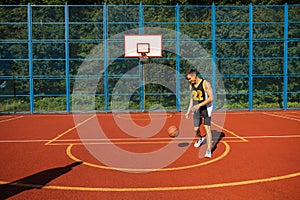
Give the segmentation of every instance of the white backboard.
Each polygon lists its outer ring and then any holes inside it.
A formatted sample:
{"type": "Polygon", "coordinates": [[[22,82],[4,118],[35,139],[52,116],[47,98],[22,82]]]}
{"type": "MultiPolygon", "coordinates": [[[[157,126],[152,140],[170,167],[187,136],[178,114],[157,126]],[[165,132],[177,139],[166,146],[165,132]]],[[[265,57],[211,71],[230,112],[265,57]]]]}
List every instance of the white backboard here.
{"type": "Polygon", "coordinates": [[[148,57],[162,57],[162,35],[158,34],[150,34],[125,34],[124,37],[124,57],[130,58],[130,57],[134,58],[142,56],[139,52],[143,51],[147,52],[149,50],[147,54],[148,57]],[[148,47],[148,50],[146,48],[144,47],[148,47]],[[139,49],[137,48],[140,47],[139,49]]]}

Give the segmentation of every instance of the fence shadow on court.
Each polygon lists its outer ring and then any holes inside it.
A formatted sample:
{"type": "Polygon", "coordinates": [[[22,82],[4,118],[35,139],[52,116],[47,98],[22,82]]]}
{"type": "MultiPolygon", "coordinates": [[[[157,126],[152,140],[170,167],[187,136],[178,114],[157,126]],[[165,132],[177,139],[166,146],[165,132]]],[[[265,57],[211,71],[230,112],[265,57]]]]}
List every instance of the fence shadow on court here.
{"type": "Polygon", "coordinates": [[[83,163],[81,162],[75,162],[68,165],[61,167],[54,168],[42,171],[24,178],[11,182],[6,184],[0,185],[0,199],[5,199],[11,197],[20,193],[27,190],[36,189],[42,189],[46,184],[62,175],[67,173],[71,171],[73,167],[75,167],[83,163]]]}

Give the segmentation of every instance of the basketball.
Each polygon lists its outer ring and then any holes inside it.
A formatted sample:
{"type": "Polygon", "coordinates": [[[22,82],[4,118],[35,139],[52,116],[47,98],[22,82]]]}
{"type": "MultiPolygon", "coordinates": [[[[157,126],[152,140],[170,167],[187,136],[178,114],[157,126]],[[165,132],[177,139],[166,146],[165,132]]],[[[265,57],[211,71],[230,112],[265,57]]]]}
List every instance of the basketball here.
{"type": "Polygon", "coordinates": [[[173,125],[169,127],[168,130],[168,135],[171,137],[177,137],[179,134],[179,128],[173,125]]]}

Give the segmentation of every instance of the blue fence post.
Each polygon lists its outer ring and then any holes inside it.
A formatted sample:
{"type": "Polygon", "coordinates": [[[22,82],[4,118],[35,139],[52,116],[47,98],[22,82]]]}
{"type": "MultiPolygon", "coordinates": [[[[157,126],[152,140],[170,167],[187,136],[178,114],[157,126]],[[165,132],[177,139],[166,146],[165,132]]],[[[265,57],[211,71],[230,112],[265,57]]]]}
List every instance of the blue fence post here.
{"type": "Polygon", "coordinates": [[[108,109],[109,96],[108,83],[108,73],[107,48],[108,29],[107,26],[108,17],[107,12],[107,5],[108,4],[104,3],[103,10],[103,45],[104,47],[103,52],[104,56],[103,54],[104,60],[103,58],[104,72],[104,110],[107,111],[108,109]]]}
{"type": "Polygon", "coordinates": [[[142,2],[140,2],[139,11],[139,34],[144,34],[144,13],[143,6],[142,2]]]}
{"type": "MultiPolygon", "coordinates": [[[[139,79],[140,97],[140,111],[144,111],[145,109],[145,100],[146,102],[145,94],[145,90],[144,75],[143,64],[140,60],[139,63],[139,79]]],[[[139,34],[143,34],[144,32],[144,18],[143,7],[142,2],[140,2],[139,11],[139,34]]]]}
{"type": "Polygon", "coordinates": [[[249,110],[252,110],[253,108],[253,8],[252,3],[250,3],[249,8],[249,69],[248,76],[249,74],[248,93],[248,106],[249,110]]]}
{"type": "Polygon", "coordinates": [[[181,99],[180,90],[180,36],[181,38],[180,31],[180,6],[177,2],[176,9],[176,44],[176,110],[179,111],[180,111],[180,97],[181,99]]]}
{"type": "Polygon", "coordinates": [[[288,7],[287,3],[285,3],[284,10],[284,74],[283,97],[283,108],[285,111],[288,107],[288,7]]]}
{"type": "Polygon", "coordinates": [[[212,84],[213,92],[214,97],[213,102],[214,107],[216,107],[216,98],[217,100],[216,91],[216,62],[217,58],[216,51],[216,7],[214,3],[212,5],[212,82],[211,80],[212,84]]]}
{"type": "Polygon", "coordinates": [[[30,98],[30,113],[33,113],[34,111],[34,98],[33,73],[33,60],[32,43],[32,9],[30,4],[29,2],[27,7],[28,9],[28,52],[29,70],[29,74],[30,98]]]}
{"type": "Polygon", "coordinates": [[[66,111],[69,112],[70,112],[70,78],[69,61],[69,11],[67,3],[66,3],[64,7],[65,15],[65,63],[65,68],[66,92],[66,111]]]}

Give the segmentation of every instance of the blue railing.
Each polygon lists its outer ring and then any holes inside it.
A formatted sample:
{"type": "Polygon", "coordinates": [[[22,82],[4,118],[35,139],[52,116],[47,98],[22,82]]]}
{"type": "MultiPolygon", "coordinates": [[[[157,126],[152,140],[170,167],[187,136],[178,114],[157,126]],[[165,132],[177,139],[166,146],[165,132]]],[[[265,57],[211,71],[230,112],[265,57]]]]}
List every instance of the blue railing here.
{"type": "MultiPolygon", "coordinates": [[[[181,51],[183,43],[196,42],[205,47],[210,56],[211,68],[209,73],[201,74],[211,81],[216,98],[214,103],[217,109],[300,109],[300,97],[299,84],[293,84],[300,79],[300,33],[299,29],[300,23],[300,5],[275,5],[219,6],[215,5],[207,6],[179,5],[171,6],[141,5],[93,5],[89,6],[59,5],[46,6],[42,5],[0,5],[1,12],[0,25],[1,30],[0,41],[1,54],[0,59],[0,83],[7,81],[5,88],[1,89],[0,96],[0,112],[68,112],[72,111],[73,86],[75,81],[79,79],[98,79],[103,85],[96,93],[83,95],[97,97],[97,111],[111,111],[112,86],[111,82],[122,77],[122,73],[115,73],[111,68],[112,60],[117,61],[122,65],[129,66],[125,63],[131,61],[139,66],[139,74],[129,77],[140,82],[138,107],[133,109],[138,111],[147,110],[149,106],[147,102],[150,97],[168,99],[171,94],[176,97],[173,105],[165,109],[178,111],[186,109],[188,96],[182,85],[186,68],[182,63],[181,51]],[[115,38],[111,36],[132,29],[137,29],[140,34],[148,33],[150,27],[157,27],[170,30],[173,34],[163,36],[164,44],[174,44],[175,48],[174,57],[163,56],[152,61],[169,61],[176,64],[173,67],[176,72],[175,77],[175,92],[146,92],[144,85],[143,63],[133,59],[118,57],[111,57],[111,46],[123,43],[123,38],[115,38]],[[104,66],[103,72],[89,73],[85,76],[76,74],[76,67],[86,60],[97,60],[104,66]],[[100,42],[104,50],[95,57],[87,57],[88,52],[100,42]],[[45,99],[62,98],[60,105],[51,105],[45,99]],[[79,35],[78,28],[86,30],[84,35],[79,35]],[[224,89],[220,88],[219,81],[224,82],[224,89]],[[82,17],[81,13],[91,13],[82,17]],[[243,31],[230,31],[236,28],[243,31]],[[63,84],[64,89],[57,90],[63,84]],[[275,66],[267,66],[272,62],[275,66]],[[256,85],[263,81],[264,85],[256,85]],[[85,52],[75,52],[79,49],[85,52]],[[48,71],[44,69],[53,67],[48,71]]],[[[206,57],[192,57],[187,59],[197,62],[206,61],[206,57]]]]}

